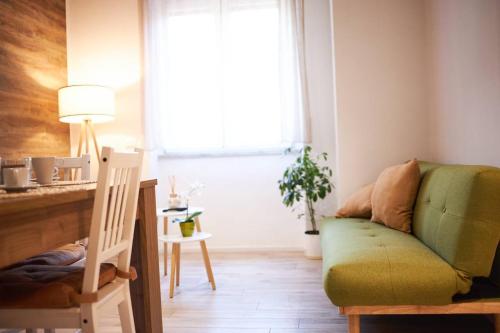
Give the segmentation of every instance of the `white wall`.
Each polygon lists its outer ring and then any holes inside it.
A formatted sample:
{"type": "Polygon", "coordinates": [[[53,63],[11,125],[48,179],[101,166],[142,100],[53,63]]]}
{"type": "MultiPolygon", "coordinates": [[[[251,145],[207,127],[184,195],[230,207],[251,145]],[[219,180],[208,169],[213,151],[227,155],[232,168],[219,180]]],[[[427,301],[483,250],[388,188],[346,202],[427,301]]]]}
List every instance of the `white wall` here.
{"type": "MultiPolygon", "coordinates": [[[[98,84],[111,87],[116,91],[116,119],[112,122],[104,124],[96,124],[95,127],[100,145],[108,145],[121,150],[142,146],[143,140],[143,121],[142,112],[143,108],[142,77],[142,26],[139,1],[135,0],[108,0],[104,1],[92,0],[66,0],[68,68],[68,84],[98,84]]],[[[79,125],[72,125],[71,130],[73,152],[76,153],[79,130],[79,125]]],[[[97,170],[97,162],[93,155],[92,172],[95,178],[97,170]]]]}
{"type": "Polygon", "coordinates": [[[500,166],[500,32],[500,2],[496,0],[471,1],[467,0],[427,0],[427,36],[429,44],[429,82],[431,145],[433,157],[436,161],[449,163],[484,164],[500,166]]]}
{"type": "Polygon", "coordinates": [[[214,237],[211,241],[211,248],[296,248],[301,246],[303,226],[290,211],[282,206],[277,185],[277,181],[280,177],[282,170],[291,162],[291,157],[273,156],[265,157],[237,157],[181,159],[160,159],[159,185],[157,192],[160,205],[166,207],[168,191],[168,175],[176,175],[180,191],[187,188],[189,184],[198,181],[206,185],[201,196],[193,198],[192,204],[204,206],[207,210],[201,218],[205,229],[213,233],[214,237]]]}
{"type": "Polygon", "coordinates": [[[381,170],[387,166],[415,157],[446,163],[486,164],[500,166],[500,132],[498,128],[500,121],[500,2],[496,0],[428,0],[424,1],[404,0],[332,0],[334,24],[336,87],[337,145],[339,181],[338,196],[340,201],[364,184],[374,181],[381,170]]]}
{"type": "Polygon", "coordinates": [[[428,122],[425,75],[425,51],[424,2],[412,0],[332,0],[334,23],[336,86],[337,145],[337,155],[339,179],[338,194],[340,201],[363,185],[375,181],[381,170],[390,165],[400,163],[412,158],[429,159],[428,122]]]}
{"type": "MultiPolygon", "coordinates": [[[[214,237],[210,242],[210,248],[301,248],[304,225],[296,220],[296,215],[282,205],[278,190],[277,183],[284,169],[292,160],[292,156],[254,156],[250,157],[179,159],[161,159],[157,166],[159,183],[157,190],[158,202],[162,206],[166,205],[168,192],[168,175],[177,175],[180,191],[194,181],[200,181],[206,185],[203,195],[193,199],[193,204],[202,205],[208,210],[202,220],[206,229],[213,233],[214,237]]],[[[117,119],[112,123],[97,126],[100,143],[125,148],[142,144],[144,138],[142,92],[142,44],[141,11],[138,0],[67,0],[68,74],[70,83],[96,83],[111,86],[117,90],[117,119]]],[[[313,146],[319,151],[326,151],[334,158],[334,124],[330,26],[328,0],[307,0],[306,5],[307,60],[310,83],[311,105],[313,112],[313,146]]],[[[335,201],[330,197],[321,207],[321,212],[330,213],[334,211],[335,201]]],[[[72,127],[72,135],[74,144],[78,134],[78,128],[72,127]]]]}

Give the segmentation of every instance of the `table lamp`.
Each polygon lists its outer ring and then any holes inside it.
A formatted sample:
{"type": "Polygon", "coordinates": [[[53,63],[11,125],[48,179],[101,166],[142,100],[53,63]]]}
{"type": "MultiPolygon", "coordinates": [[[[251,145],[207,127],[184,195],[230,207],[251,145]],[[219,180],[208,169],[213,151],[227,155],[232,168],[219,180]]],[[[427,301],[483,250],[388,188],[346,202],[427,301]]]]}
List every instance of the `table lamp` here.
{"type": "Polygon", "coordinates": [[[93,123],[100,123],[114,120],[115,110],[114,92],[111,88],[97,85],[71,85],[59,89],[58,93],[59,109],[59,121],[66,123],[81,123],[81,128],[77,156],[81,156],[83,142],[85,142],[85,153],[89,154],[89,132],[90,132],[98,159],[100,159],[99,147],[93,127],[93,123]]]}

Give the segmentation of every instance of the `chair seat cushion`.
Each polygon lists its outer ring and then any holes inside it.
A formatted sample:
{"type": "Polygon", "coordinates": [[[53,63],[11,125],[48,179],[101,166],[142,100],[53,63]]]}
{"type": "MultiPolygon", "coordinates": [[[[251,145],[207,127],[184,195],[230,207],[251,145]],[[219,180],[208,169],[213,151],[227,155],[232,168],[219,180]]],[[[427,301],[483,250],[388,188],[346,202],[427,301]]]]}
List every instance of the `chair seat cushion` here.
{"type": "MultiPolygon", "coordinates": [[[[0,271],[0,308],[66,308],[79,305],[75,300],[75,295],[81,294],[84,271],[84,267],[76,266],[25,265],[11,269],[0,271]]],[[[101,264],[98,287],[100,288],[115,279],[117,272],[116,267],[112,264],[101,264]]]]}
{"type": "Polygon", "coordinates": [[[44,253],[32,257],[16,263],[8,267],[8,269],[29,265],[43,265],[64,266],[73,264],[85,258],[86,253],[84,245],[78,244],[68,244],[54,250],[48,251],[44,253]]]}
{"type": "Polygon", "coordinates": [[[333,303],[339,306],[370,305],[442,305],[451,303],[455,294],[468,292],[470,288],[470,280],[464,278],[445,261],[413,236],[363,219],[332,219],[324,220],[321,227],[321,239],[323,254],[324,287],[327,294],[333,303]]]}

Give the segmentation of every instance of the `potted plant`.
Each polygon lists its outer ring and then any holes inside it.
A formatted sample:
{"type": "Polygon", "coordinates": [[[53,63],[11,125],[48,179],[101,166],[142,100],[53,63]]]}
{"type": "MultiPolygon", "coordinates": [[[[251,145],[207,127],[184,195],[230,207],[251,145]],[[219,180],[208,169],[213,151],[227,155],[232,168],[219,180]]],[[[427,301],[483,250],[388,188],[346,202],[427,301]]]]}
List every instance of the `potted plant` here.
{"type": "MultiPolygon", "coordinates": [[[[292,207],[297,204],[305,202],[307,214],[310,220],[312,230],[305,230],[305,255],[309,258],[321,258],[321,248],[320,244],[319,233],[314,205],[319,200],[325,198],[328,193],[331,193],[334,187],[330,179],[333,174],[332,170],[327,166],[320,166],[320,161],[327,161],[327,153],[321,153],[315,157],[311,157],[312,148],[309,146],[305,146],[293,164],[288,167],[285,171],[282,179],[278,182],[284,205],[288,207],[292,207]]],[[[302,213],[298,217],[300,218],[305,215],[302,213]]],[[[288,148],[286,152],[291,152],[288,148]]]]}
{"type": "Polygon", "coordinates": [[[188,210],[186,210],[186,217],[183,219],[176,219],[175,221],[179,223],[180,228],[182,236],[185,237],[190,237],[192,236],[194,232],[195,222],[195,218],[203,213],[199,212],[195,212],[189,215],[187,214],[188,210]]]}

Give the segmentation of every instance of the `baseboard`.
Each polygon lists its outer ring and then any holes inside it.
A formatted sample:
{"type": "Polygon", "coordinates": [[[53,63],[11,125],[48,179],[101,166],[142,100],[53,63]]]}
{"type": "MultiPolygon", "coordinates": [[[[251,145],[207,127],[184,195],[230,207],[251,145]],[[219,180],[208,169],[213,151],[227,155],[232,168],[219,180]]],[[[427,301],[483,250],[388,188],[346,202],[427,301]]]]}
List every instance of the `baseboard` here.
{"type": "MultiPolygon", "coordinates": [[[[303,253],[304,249],[300,247],[209,247],[208,249],[210,253],[257,253],[269,253],[288,252],[303,253]]],[[[182,251],[186,253],[199,252],[199,247],[196,243],[188,246],[183,246],[182,251]]],[[[164,252],[163,251],[163,246],[160,246],[160,253],[164,252]]]]}
{"type": "Polygon", "coordinates": [[[303,253],[304,249],[300,247],[215,247],[210,249],[211,252],[230,253],[255,253],[272,252],[276,253],[277,252],[299,252],[303,253]]]}

